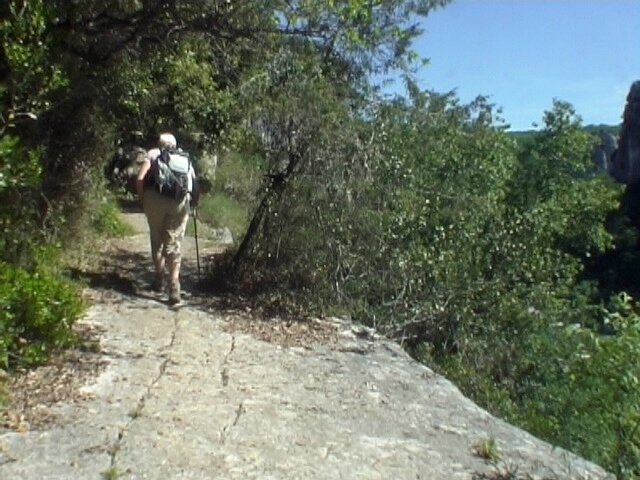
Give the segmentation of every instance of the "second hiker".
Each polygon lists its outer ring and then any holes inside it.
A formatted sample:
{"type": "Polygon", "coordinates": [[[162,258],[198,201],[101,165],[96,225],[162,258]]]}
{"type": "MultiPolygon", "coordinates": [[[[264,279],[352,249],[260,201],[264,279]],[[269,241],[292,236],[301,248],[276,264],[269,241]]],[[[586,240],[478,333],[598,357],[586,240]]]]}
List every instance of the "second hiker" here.
{"type": "Polygon", "coordinates": [[[187,153],[177,148],[177,143],[173,134],[164,133],[159,136],[159,146],[148,151],[137,177],[136,187],[150,229],[151,254],[155,270],[154,291],[163,292],[169,288],[169,303],[173,305],[181,301],[180,279],[179,281],[181,261],[181,242],[185,234],[196,177],[193,167],[187,153]]]}

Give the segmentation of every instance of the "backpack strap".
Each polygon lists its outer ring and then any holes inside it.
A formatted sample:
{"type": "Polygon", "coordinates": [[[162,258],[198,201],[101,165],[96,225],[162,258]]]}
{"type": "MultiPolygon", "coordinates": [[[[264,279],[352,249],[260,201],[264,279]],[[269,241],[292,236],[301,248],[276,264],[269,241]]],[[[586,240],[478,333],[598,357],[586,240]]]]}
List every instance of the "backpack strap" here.
{"type": "Polygon", "coordinates": [[[161,149],[159,157],[158,155],[158,160],[160,160],[167,164],[169,163],[171,157],[171,153],[174,153],[167,149],[161,149]]]}

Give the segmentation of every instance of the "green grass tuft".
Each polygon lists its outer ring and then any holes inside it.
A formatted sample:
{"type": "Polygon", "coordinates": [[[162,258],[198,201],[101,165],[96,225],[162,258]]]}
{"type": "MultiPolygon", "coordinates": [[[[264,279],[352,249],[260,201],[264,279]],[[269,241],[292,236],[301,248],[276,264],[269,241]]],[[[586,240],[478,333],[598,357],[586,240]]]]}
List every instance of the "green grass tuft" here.
{"type": "Polygon", "coordinates": [[[491,437],[478,442],[474,447],[474,453],[478,456],[491,462],[498,462],[501,458],[501,454],[495,439],[491,437]]]}
{"type": "Polygon", "coordinates": [[[102,472],[101,473],[101,478],[104,480],[117,480],[121,475],[121,473],[117,467],[113,466],[112,466],[102,472]]]}

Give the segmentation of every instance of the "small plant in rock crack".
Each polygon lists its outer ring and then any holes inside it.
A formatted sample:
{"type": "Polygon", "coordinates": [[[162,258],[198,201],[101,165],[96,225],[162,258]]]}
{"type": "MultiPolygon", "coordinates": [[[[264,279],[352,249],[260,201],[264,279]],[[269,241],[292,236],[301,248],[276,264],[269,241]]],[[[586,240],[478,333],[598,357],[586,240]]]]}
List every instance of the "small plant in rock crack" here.
{"type": "Polygon", "coordinates": [[[129,412],[129,417],[133,419],[135,419],[141,416],[142,414],[143,407],[140,405],[136,407],[136,408],[129,412]]]}
{"type": "Polygon", "coordinates": [[[116,480],[121,476],[121,472],[119,470],[116,466],[112,466],[102,472],[101,475],[102,480],[116,480]]]}
{"type": "Polygon", "coordinates": [[[499,461],[501,457],[501,454],[496,441],[494,438],[490,437],[480,441],[474,446],[473,450],[476,455],[489,461],[494,463],[499,461]]]}

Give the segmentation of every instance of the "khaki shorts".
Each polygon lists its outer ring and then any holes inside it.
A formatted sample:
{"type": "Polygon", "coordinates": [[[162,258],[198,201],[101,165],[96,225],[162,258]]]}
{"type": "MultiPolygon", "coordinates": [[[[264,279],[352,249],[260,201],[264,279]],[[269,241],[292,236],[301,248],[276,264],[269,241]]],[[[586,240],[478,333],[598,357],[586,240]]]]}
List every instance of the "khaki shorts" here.
{"type": "Polygon", "coordinates": [[[161,248],[162,254],[171,261],[180,260],[181,241],[185,234],[189,213],[189,196],[187,195],[183,201],[178,202],[157,192],[151,188],[145,188],[143,198],[143,209],[149,225],[152,256],[154,257],[161,248]]]}

